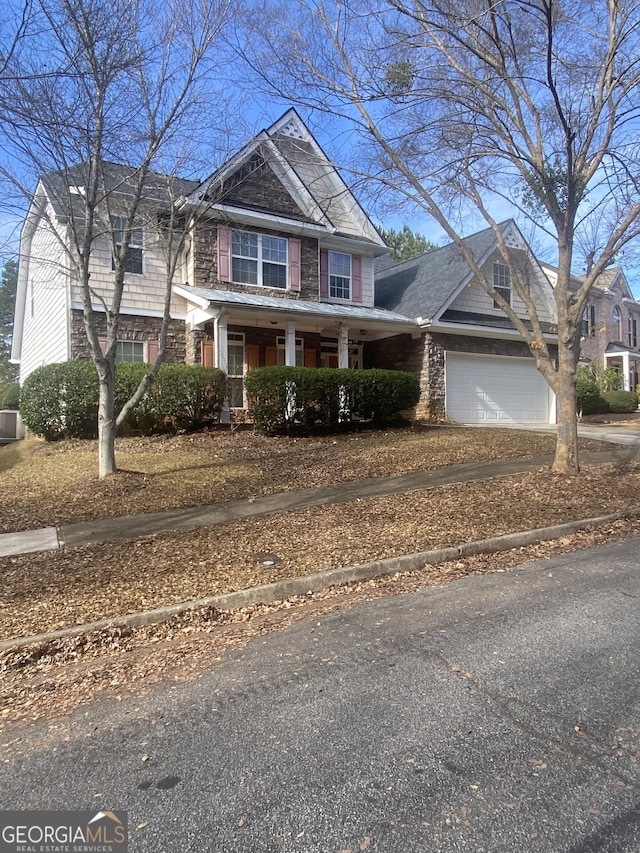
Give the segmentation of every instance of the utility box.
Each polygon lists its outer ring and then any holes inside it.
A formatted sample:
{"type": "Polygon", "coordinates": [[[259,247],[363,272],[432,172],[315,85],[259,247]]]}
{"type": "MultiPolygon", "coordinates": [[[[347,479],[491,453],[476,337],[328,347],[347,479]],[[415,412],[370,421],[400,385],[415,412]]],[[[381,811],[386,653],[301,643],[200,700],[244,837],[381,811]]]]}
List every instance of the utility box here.
{"type": "Polygon", "coordinates": [[[24,438],[24,427],[20,418],[19,412],[15,410],[0,410],[0,443],[5,443],[18,440],[24,438]]]}

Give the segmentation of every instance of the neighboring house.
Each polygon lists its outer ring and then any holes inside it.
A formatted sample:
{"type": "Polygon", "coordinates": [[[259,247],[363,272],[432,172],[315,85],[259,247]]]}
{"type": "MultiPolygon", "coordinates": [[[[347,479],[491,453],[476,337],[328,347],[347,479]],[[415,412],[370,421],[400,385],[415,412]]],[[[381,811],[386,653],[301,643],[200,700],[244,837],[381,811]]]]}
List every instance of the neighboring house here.
{"type": "MultiPolygon", "coordinates": [[[[624,390],[635,390],[640,382],[640,302],[635,300],[621,268],[613,267],[606,270],[599,276],[591,290],[584,314],[580,353],[581,362],[593,364],[597,370],[609,367],[613,368],[621,374],[624,390]]],[[[557,269],[544,263],[544,269],[553,285],[557,275],[557,269]]],[[[576,288],[584,281],[584,276],[573,276],[576,288]]]]}
{"type": "MultiPolygon", "coordinates": [[[[374,258],[388,251],[377,231],[294,109],[261,133],[201,185],[184,181],[178,207],[193,223],[173,292],[167,360],[218,366],[230,376],[230,409],[244,407],[243,377],[256,366],[277,364],[360,368],[367,366],[366,347],[373,342],[417,328],[414,320],[398,312],[377,308],[374,303],[374,258]]],[[[39,365],[89,356],[82,316],[80,291],[70,272],[64,245],[67,237],[58,176],[46,176],[40,181],[22,233],[12,357],[20,366],[20,382],[39,365]]],[[[127,361],[152,361],[156,355],[164,292],[164,261],[161,229],[154,227],[154,216],[148,216],[130,241],[130,264],[122,306],[117,358],[127,361]]],[[[110,230],[96,240],[90,284],[98,295],[108,296],[113,281],[112,252],[123,227],[117,216],[117,192],[127,193],[125,167],[114,167],[110,230]]],[[[169,204],[167,194],[148,192],[144,208],[160,211],[169,204]]],[[[93,309],[104,317],[104,310],[97,297],[93,309]]],[[[82,186],[62,189],[82,193],[82,186]]]]}
{"type": "MultiPolygon", "coordinates": [[[[468,423],[555,422],[555,399],[545,379],[537,369],[528,347],[510,321],[478,282],[453,243],[405,262],[390,265],[387,258],[382,259],[376,278],[376,304],[382,308],[416,318],[419,325],[419,335],[408,333],[371,344],[368,355],[369,364],[414,370],[420,377],[422,392],[418,414],[468,423]]],[[[549,282],[514,222],[510,220],[500,226],[515,264],[534,296],[547,343],[551,346],[557,341],[553,292],[549,282]]],[[[495,233],[489,228],[465,238],[479,265],[502,296],[526,319],[525,308],[511,284],[509,270],[499,255],[495,233]]]]}

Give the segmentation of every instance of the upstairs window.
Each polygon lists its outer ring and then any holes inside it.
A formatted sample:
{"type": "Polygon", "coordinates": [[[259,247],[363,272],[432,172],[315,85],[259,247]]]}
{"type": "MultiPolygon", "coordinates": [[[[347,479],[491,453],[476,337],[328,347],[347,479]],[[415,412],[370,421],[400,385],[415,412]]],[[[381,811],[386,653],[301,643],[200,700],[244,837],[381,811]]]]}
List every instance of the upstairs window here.
{"type": "MultiPolygon", "coordinates": [[[[493,287],[508,304],[511,305],[511,286],[510,273],[508,268],[504,263],[493,262],[493,287]]],[[[494,301],[494,307],[500,307],[496,301],[494,301]]]]}
{"type": "Polygon", "coordinates": [[[329,297],[347,300],[351,300],[351,285],[352,271],[351,266],[352,256],[349,254],[334,252],[329,252],[329,297]]]}
{"type": "MultiPolygon", "coordinates": [[[[135,274],[141,275],[143,271],[143,232],[142,228],[133,228],[126,252],[124,262],[125,272],[135,274]]],[[[113,217],[112,221],[113,231],[113,239],[117,253],[120,254],[123,242],[124,234],[126,227],[126,219],[123,217],[113,217]]],[[[112,258],[112,270],[115,270],[115,258],[112,258]]]]}
{"type": "Polygon", "coordinates": [[[620,309],[616,306],[613,311],[613,340],[618,342],[622,340],[621,323],[621,314],[620,309]]]}
{"type": "Polygon", "coordinates": [[[277,237],[239,230],[233,230],[231,243],[232,267],[232,282],[283,289],[287,288],[287,242],[285,238],[277,237]]]}
{"type": "Polygon", "coordinates": [[[637,348],[637,320],[629,315],[628,320],[628,341],[629,347],[637,348]]]}
{"type": "Polygon", "coordinates": [[[584,310],[582,324],[582,338],[591,337],[595,336],[595,305],[587,305],[584,310]]]}

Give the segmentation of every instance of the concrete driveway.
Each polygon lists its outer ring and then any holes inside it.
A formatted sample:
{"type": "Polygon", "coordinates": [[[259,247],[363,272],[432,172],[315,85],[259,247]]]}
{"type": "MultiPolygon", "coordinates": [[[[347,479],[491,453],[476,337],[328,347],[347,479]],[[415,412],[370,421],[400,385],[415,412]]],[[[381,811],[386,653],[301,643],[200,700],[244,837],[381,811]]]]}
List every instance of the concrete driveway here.
{"type": "Polygon", "coordinates": [[[491,853],[636,853],[640,848],[640,574],[638,570],[640,538],[588,552],[577,552],[510,571],[471,578],[411,595],[385,598],[258,639],[224,659],[196,682],[163,686],[146,697],[96,703],[49,730],[38,724],[3,753],[0,771],[1,808],[43,808],[126,809],[129,815],[131,853],[183,853],[187,851],[337,853],[421,851],[491,853]]]}

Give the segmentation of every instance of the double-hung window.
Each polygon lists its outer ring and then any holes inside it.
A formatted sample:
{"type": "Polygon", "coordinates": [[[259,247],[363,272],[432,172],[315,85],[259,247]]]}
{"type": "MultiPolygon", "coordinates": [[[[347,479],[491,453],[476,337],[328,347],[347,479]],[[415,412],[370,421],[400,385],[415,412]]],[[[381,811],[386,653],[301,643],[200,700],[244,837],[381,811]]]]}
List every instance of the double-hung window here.
{"type": "Polygon", "coordinates": [[[231,243],[232,265],[232,281],[239,283],[286,289],[287,285],[287,240],[283,238],[240,230],[233,230],[231,243]]]}
{"type": "MultiPolygon", "coordinates": [[[[511,284],[509,268],[504,263],[493,262],[493,287],[508,304],[511,305],[511,284]]],[[[494,301],[494,307],[500,307],[496,301],[494,301]]]]}
{"type": "Polygon", "coordinates": [[[582,324],[582,337],[591,337],[595,336],[595,305],[587,305],[584,310],[582,324]]]}
{"type": "Polygon", "coordinates": [[[352,256],[349,254],[334,252],[329,252],[329,297],[348,300],[351,300],[352,256]]]}
{"type": "Polygon", "coordinates": [[[629,315],[628,320],[628,343],[631,348],[637,348],[637,320],[629,315]]]}
{"type": "MultiPolygon", "coordinates": [[[[124,262],[125,272],[136,274],[142,274],[143,270],[143,232],[142,228],[134,228],[131,233],[130,239],[125,254],[124,262]]],[[[120,254],[122,247],[126,225],[126,219],[123,217],[112,217],[113,237],[116,252],[120,254]]],[[[115,258],[112,258],[112,270],[115,270],[115,258]]]]}
{"type": "Polygon", "coordinates": [[[615,305],[613,312],[613,339],[618,342],[622,341],[622,316],[619,307],[615,305]]]}
{"type": "Polygon", "coordinates": [[[141,363],[145,361],[144,343],[139,341],[132,341],[118,340],[116,344],[116,362],[134,362],[141,363]]]}

